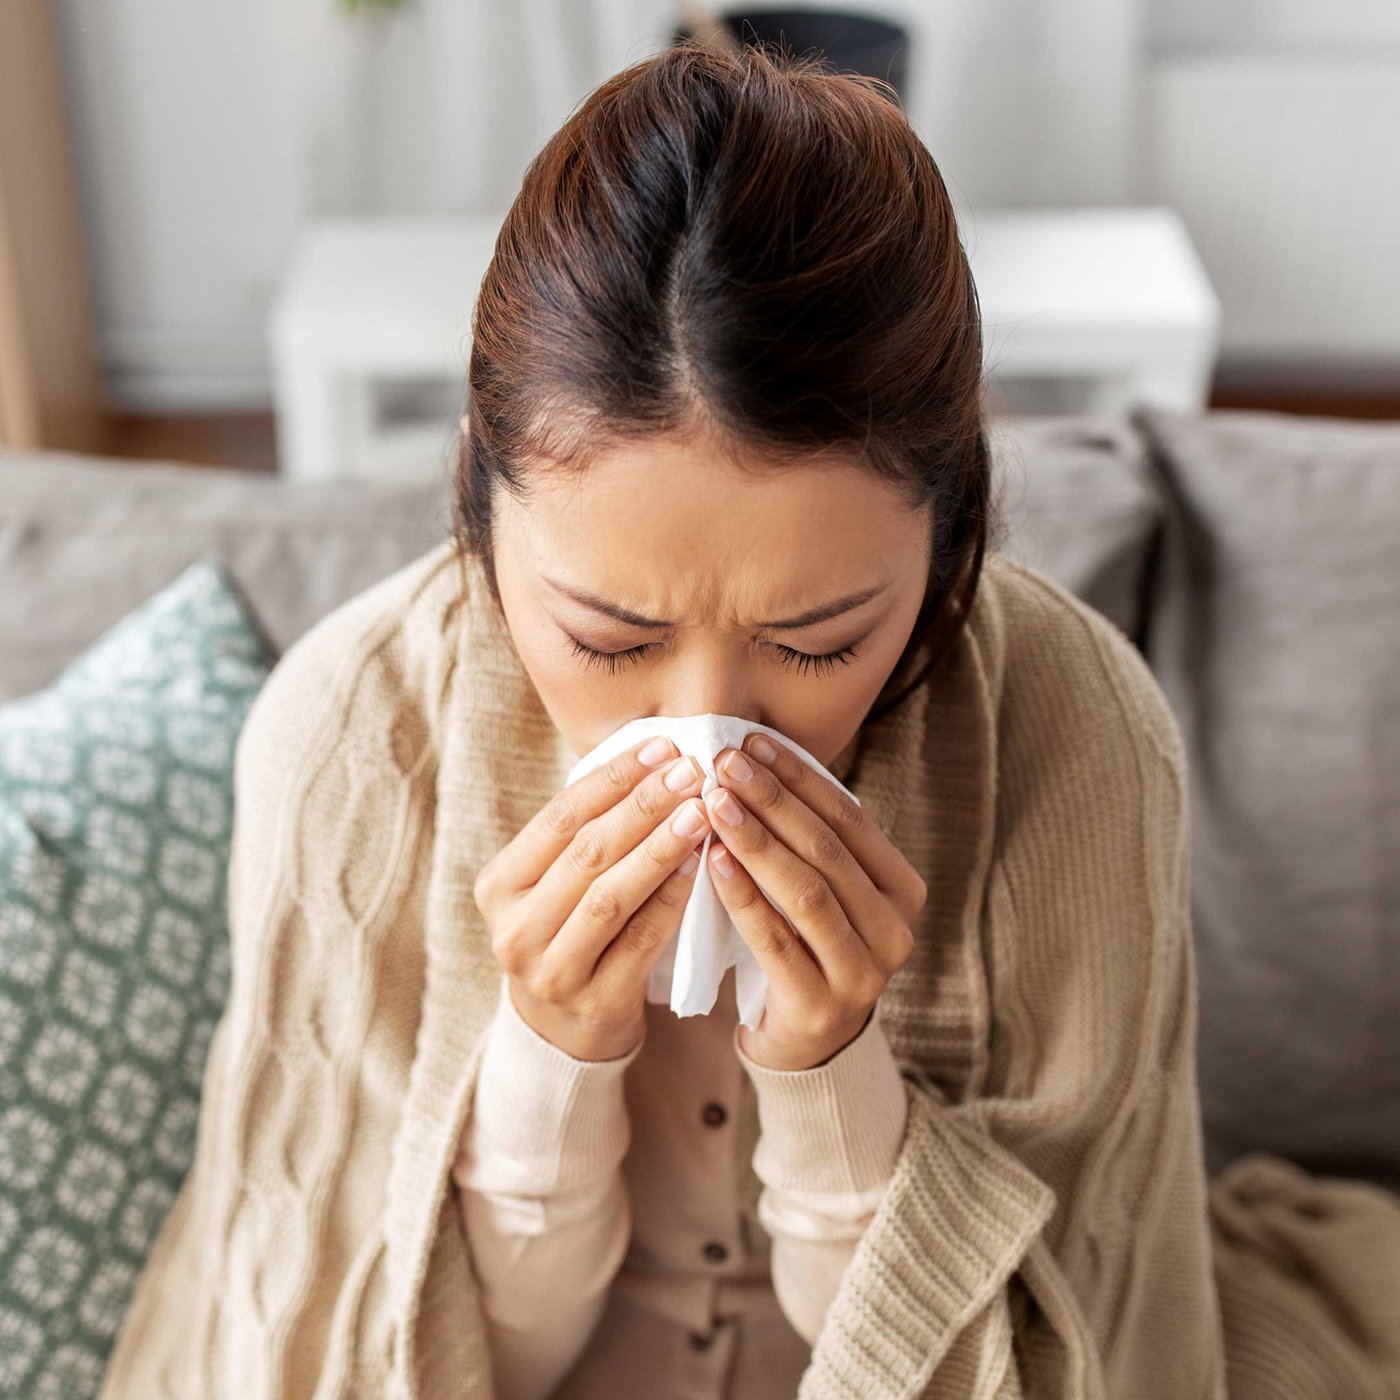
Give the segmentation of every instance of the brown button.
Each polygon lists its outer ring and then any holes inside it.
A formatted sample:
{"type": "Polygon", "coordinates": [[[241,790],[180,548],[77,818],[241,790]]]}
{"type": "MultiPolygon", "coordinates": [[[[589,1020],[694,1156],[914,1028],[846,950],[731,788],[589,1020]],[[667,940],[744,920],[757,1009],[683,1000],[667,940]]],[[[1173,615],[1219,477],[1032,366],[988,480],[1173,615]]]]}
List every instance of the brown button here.
{"type": "Polygon", "coordinates": [[[703,1107],[703,1121],[710,1126],[718,1126],[723,1124],[729,1115],[723,1104],[716,1102],[709,1102],[703,1107]]]}
{"type": "Polygon", "coordinates": [[[714,1333],[704,1333],[692,1331],[689,1335],[689,1344],[692,1349],[698,1351],[707,1350],[714,1342],[714,1333]]]}
{"type": "Polygon", "coordinates": [[[717,1241],[709,1241],[704,1244],[702,1252],[707,1262],[720,1263],[726,1260],[729,1252],[727,1247],[722,1243],[717,1241]]]}

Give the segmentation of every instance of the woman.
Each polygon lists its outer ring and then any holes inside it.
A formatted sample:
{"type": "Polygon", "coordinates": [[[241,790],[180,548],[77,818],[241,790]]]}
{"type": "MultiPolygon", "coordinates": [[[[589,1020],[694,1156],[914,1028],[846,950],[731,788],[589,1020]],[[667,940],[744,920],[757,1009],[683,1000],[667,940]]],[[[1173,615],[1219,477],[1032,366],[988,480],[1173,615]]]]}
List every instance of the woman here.
{"type": "Polygon", "coordinates": [[[751,49],[725,57],[688,42],[632,66],[596,91],[537,157],[505,222],[477,305],[453,538],[328,616],[284,655],[239,740],[230,894],[235,984],[208,1063],[197,1159],[145,1273],[107,1376],[106,1397],[650,1396],[1218,1397],[1225,1391],[1224,1331],[1213,1269],[1196,1087],[1183,748],[1161,693],[1128,640],[1067,591],[994,552],[977,302],[946,191],[931,158],[880,85],[751,49]],[[715,886],[770,982],[763,1022],[739,1027],[728,982],[712,1015],[680,1018],[644,997],[647,973],[677,929],[705,831],[729,862],[715,886]],[[746,744],[714,793],[666,784],[677,751],[633,749],[568,786],[574,762],[631,718],[712,712],[743,716],[788,734],[861,797],[860,807],[791,753],[746,744]],[[799,912],[789,928],[759,892],[760,880],[799,912]]]}

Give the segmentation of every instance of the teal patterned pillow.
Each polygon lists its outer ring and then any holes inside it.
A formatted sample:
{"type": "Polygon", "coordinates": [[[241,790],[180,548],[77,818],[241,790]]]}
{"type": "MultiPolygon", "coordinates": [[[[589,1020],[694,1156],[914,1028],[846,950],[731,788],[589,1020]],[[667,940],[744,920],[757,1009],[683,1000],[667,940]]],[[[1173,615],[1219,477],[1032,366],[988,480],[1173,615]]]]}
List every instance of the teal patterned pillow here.
{"type": "Polygon", "coordinates": [[[192,1160],[203,1066],[229,983],[226,877],[232,826],[234,749],[243,721],[274,660],[221,566],[202,559],[105,634],[46,690],[0,707],[0,1395],[77,1400],[95,1394],[142,1265],[192,1160]]]}

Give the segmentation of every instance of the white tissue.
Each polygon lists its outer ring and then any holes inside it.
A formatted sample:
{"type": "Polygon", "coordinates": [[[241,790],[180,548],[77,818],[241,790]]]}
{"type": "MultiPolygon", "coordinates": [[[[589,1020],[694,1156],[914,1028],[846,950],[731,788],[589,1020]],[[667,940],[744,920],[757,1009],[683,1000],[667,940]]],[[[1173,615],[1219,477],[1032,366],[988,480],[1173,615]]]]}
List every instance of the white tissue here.
{"type": "MultiPolygon", "coordinates": [[[[708,856],[713,832],[709,832],[700,849],[701,860],[677,935],[651,970],[647,986],[647,1001],[669,1004],[677,1016],[708,1014],[714,1007],[722,980],[729,966],[735,966],[736,1000],[741,1023],[753,1031],[762,1019],[768,981],[714,890],[708,856]]],[[[672,739],[682,754],[695,757],[704,772],[702,795],[719,785],[714,759],[725,747],[741,748],[745,737],[755,730],[776,739],[859,804],[859,799],[807,750],[771,727],[734,716],[706,714],[686,717],[648,716],[626,723],[576,763],[568,775],[566,786],[617,754],[658,733],[672,739]]],[[[781,904],[760,881],[755,881],[771,904],[786,916],[781,904]]]]}

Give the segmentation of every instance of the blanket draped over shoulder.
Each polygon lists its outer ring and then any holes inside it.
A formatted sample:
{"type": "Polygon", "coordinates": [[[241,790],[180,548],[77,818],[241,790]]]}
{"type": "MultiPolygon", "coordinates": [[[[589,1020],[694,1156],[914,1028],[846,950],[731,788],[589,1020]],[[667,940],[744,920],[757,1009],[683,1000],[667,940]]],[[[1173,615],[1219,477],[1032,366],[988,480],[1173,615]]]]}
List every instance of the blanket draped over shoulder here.
{"type": "MultiPolygon", "coordinates": [[[[907,1128],[888,1193],[860,1241],[815,1343],[800,1398],[1186,1400],[1303,1400],[1393,1400],[1400,1392],[1400,1201],[1379,1188],[1315,1178],[1265,1154],[1243,1159],[1213,1182],[1204,1173],[1196,1065],[1185,758],[1172,715],[1140,655],[1111,624],[1043,575],[991,554],[964,634],[944,665],[896,711],[863,727],[846,784],[929,884],[912,955],[882,993],[882,1020],[911,1102],[907,1128]]],[[[444,543],[322,619],[286,652],[258,697],[239,740],[229,890],[234,983],[207,1061],[196,1159],[144,1271],[105,1378],[103,1400],[329,1400],[333,1397],[490,1397],[495,1393],[481,1295],[448,1177],[501,980],[471,888],[478,872],[562,786],[573,760],[522,666],[478,562],[444,543]]]]}

